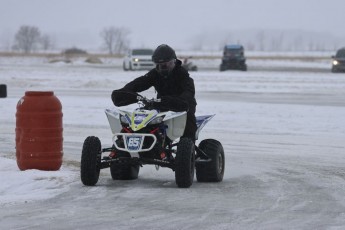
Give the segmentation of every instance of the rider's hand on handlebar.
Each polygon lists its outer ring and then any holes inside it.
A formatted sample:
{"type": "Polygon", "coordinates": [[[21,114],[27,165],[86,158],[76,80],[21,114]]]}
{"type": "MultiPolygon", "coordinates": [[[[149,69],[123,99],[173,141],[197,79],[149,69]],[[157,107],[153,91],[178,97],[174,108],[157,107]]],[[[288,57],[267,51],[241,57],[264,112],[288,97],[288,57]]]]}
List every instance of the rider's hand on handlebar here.
{"type": "Polygon", "coordinates": [[[155,109],[160,110],[160,104],[161,100],[159,99],[153,99],[155,98],[149,99],[145,97],[139,96],[137,97],[138,101],[139,101],[144,105],[144,109],[150,110],[155,109]]]}
{"type": "Polygon", "coordinates": [[[148,100],[144,102],[144,106],[145,104],[144,108],[150,110],[155,109],[160,110],[160,104],[162,103],[152,100],[148,100]]]}

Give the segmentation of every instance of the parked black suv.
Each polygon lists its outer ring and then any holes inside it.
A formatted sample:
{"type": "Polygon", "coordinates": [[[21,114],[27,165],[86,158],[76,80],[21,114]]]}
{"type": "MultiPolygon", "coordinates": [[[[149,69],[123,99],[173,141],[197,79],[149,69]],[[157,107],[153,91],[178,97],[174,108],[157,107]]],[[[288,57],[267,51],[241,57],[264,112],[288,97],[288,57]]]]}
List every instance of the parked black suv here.
{"type": "Polygon", "coordinates": [[[220,71],[224,71],[230,69],[236,69],[240,70],[245,71],[247,70],[246,59],[244,55],[244,47],[241,45],[226,45],[224,48],[223,53],[222,62],[220,66],[220,71]]]}
{"type": "Polygon", "coordinates": [[[345,48],[342,48],[337,51],[335,56],[332,56],[333,59],[332,64],[332,71],[333,73],[340,72],[345,72],[345,48]]]}

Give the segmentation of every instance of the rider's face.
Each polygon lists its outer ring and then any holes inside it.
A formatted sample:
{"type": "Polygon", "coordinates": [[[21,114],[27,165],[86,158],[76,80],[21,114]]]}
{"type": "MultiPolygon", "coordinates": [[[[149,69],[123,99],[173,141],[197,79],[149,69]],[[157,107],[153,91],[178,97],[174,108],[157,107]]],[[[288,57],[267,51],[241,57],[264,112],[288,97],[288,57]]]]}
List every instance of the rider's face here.
{"type": "Polygon", "coordinates": [[[175,66],[175,59],[173,59],[167,62],[159,63],[156,64],[156,68],[159,73],[163,75],[168,75],[171,70],[172,72],[172,70],[175,66]]]}

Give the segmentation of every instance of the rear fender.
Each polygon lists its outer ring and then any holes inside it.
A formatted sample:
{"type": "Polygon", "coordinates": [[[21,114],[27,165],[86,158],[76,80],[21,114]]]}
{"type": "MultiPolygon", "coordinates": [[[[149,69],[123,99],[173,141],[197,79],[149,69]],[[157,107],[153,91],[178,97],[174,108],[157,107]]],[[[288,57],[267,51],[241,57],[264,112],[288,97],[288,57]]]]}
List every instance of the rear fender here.
{"type": "Polygon", "coordinates": [[[196,121],[197,129],[195,138],[197,141],[200,132],[201,130],[208,122],[209,121],[216,115],[214,114],[212,115],[206,115],[200,116],[196,116],[196,121]]]}
{"type": "Polygon", "coordinates": [[[187,117],[187,113],[185,112],[176,112],[168,111],[170,112],[166,112],[166,116],[165,116],[163,121],[167,128],[166,133],[167,131],[167,135],[171,140],[175,140],[183,135],[185,129],[187,117]]]}

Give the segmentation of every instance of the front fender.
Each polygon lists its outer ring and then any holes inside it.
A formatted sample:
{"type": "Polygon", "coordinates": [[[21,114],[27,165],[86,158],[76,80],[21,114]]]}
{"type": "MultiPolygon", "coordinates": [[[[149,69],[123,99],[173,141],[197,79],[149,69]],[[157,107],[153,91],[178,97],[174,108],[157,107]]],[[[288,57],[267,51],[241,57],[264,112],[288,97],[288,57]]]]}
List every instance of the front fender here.
{"type": "Polygon", "coordinates": [[[126,115],[124,114],[130,115],[130,114],[123,111],[121,111],[115,108],[111,108],[113,109],[106,109],[105,112],[108,119],[109,124],[111,128],[111,130],[113,134],[121,132],[122,128],[122,126],[120,120],[120,115],[126,115]]]}

